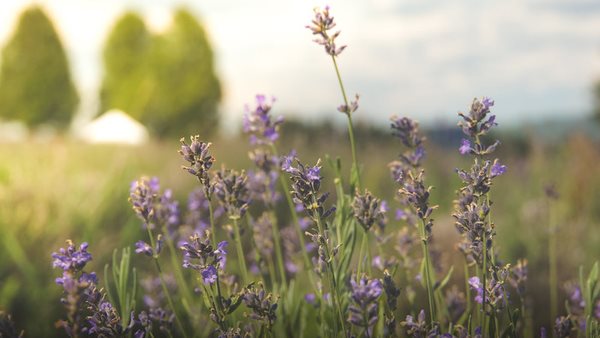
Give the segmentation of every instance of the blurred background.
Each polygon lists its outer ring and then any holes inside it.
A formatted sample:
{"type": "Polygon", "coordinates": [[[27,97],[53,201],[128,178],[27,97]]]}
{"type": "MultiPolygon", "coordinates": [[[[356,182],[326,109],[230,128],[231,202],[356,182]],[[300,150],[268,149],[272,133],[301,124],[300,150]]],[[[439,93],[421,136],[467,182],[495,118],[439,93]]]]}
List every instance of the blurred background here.
{"type": "MultiPolygon", "coordinates": [[[[12,312],[17,324],[33,337],[53,335],[53,323],[61,317],[60,290],[53,282],[50,254],[64,244],[64,240],[89,241],[96,271],[101,272],[116,247],[130,246],[144,235],[127,201],[130,182],[143,175],[159,176],[163,186],[173,188],[183,206],[195,182],[180,170],[181,161],[177,153],[179,137],[196,134],[213,143],[217,162],[238,169],[249,166],[247,138],[240,132],[245,103],[252,104],[256,93],[277,97],[273,114],[285,116],[280,150],[297,149],[301,158],[312,161],[327,154],[341,157],[348,168],[350,156],[343,116],[335,108],[342,102],[331,61],[307,30],[314,6],[325,6],[322,2],[260,0],[182,1],[160,0],[14,0],[0,3],[0,309],[12,312]]],[[[378,195],[393,201],[394,193],[386,164],[396,158],[401,149],[388,132],[388,118],[393,114],[417,119],[428,136],[427,181],[436,188],[431,199],[439,205],[434,232],[438,249],[452,258],[455,232],[451,216],[454,193],[460,184],[453,169],[468,165],[457,155],[461,136],[456,112],[467,110],[473,97],[490,96],[497,102],[493,110],[500,124],[495,135],[502,143],[498,155],[510,168],[494,191],[494,212],[501,258],[514,263],[520,256],[528,259],[536,326],[545,324],[547,307],[547,231],[550,218],[559,226],[561,282],[577,277],[579,264],[587,268],[600,256],[600,2],[592,0],[424,1],[408,0],[362,0],[350,2],[329,1],[341,33],[338,42],[349,46],[338,60],[348,93],[360,93],[360,108],[355,114],[359,154],[367,186],[378,195]],[[552,186],[559,199],[548,198],[545,192],[552,186]]]]}

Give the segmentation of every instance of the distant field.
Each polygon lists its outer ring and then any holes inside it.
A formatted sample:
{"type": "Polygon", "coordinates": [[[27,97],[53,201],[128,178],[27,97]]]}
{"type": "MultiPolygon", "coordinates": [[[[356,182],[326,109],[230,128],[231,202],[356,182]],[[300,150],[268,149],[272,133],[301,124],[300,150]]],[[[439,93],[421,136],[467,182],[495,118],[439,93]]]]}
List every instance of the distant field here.
{"type": "MultiPolygon", "coordinates": [[[[25,328],[29,337],[46,336],[61,313],[59,301],[61,289],[52,283],[58,272],[52,270],[50,253],[63,245],[66,238],[89,242],[94,254],[92,269],[101,272],[115,247],[129,246],[144,235],[127,201],[130,182],[142,175],[159,176],[162,186],[173,188],[182,205],[188,193],[197,183],[180,169],[182,161],[177,153],[178,143],[154,143],[140,147],[96,146],[57,141],[49,144],[0,144],[0,308],[12,313],[19,326],[25,328]]],[[[549,316],[543,312],[547,291],[545,254],[548,216],[551,209],[559,224],[561,280],[577,277],[577,267],[582,264],[588,265],[600,256],[600,147],[583,138],[574,137],[560,146],[550,148],[531,140],[525,153],[501,147],[499,155],[509,168],[507,174],[499,179],[493,193],[494,208],[493,219],[496,224],[501,257],[513,262],[519,257],[529,258],[530,288],[533,293],[537,320],[543,320],[549,316]],[[544,187],[553,182],[561,197],[552,203],[544,196],[544,187]]],[[[435,245],[445,261],[453,261],[456,256],[453,246],[456,237],[451,214],[454,191],[459,185],[453,169],[464,165],[455,149],[429,149],[426,163],[428,183],[435,186],[431,201],[441,206],[433,215],[436,220],[434,231],[435,245]]],[[[359,161],[363,163],[365,184],[371,191],[391,202],[395,187],[384,164],[394,159],[398,152],[397,141],[390,139],[368,143],[359,139],[359,161]]],[[[299,156],[308,162],[316,160],[315,153],[341,155],[345,166],[349,164],[348,148],[343,137],[338,139],[323,138],[307,140],[299,137],[286,140],[281,151],[298,148],[299,156]]],[[[249,165],[245,139],[214,140],[213,152],[217,160],[216,164],[240,169],[249,165]]],[[[327,169],[324,180],[329,183],[327,169]]],[[[389,232],[398,226],[391,225],[389,232]]]]}

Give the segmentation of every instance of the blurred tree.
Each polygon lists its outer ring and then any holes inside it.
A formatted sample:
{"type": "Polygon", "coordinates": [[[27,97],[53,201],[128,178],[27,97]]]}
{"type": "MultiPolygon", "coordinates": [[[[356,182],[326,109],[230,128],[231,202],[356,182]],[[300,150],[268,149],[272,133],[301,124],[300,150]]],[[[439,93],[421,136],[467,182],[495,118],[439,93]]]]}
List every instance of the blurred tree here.
{"type": "Polygon", "coordinates": [[[205,138],[213,134],[218,124],[217,106],[221,96],[220,83],[214,71],[213,53],[205,31],[193,15],[185,9],[180,9],[175,12],[172,25],[162,34],[153,37],[147,30],[141,18],[133,13],[127,13],[118,22],[108,38],[104,52],[105,76],[101,93],[102,109],[118,108],[122,109],[147,126],[158,137],[173,136],[179,137],[190,134],[200,134],[205,138]]]}
{"type": "Polygon", "coordinates": [[[136,12],[127,12],[117,20],[105,43],[103,54],[103,63],[105,71],[100,94],[100,112],[113,108],[118,108],[137,118],[141,117],[148,102],[152,84],[151,75],[148,73],[152,46],[152,37],[146,27],[142,18],[136,12]]]}
{"type": "Polygon", "coordinates": [[[152,72],[154,76],[153,94],[146,109],[146,113],[142,120],[147,125],[159,136],[171,135],[180,136],[191,134],[200,134],[204,139],[215,132],[219,119],[217,107],[221,97],[220,83],[215,73],[214,68],[213,52],[205,31],[201,25],[191,13],[184,9],[180,9],[175,12],[172,25],[166,32],[155,39],[152,62],[152,72]]]}
{"type": "Polygon", "coordinates": [[[16,119],[21,120],[30,126],[38,126],[42,124],[49,124],[59,128],[67,127],[74,113],[79,100],[77,93],[72,80],[66,55],[58,35],[51,21],[40,7],[32,6],[24,11],[19,18],[15,32],[2,51],[2,62],[0,68],[0,117],[8,119],[16,119]]]}

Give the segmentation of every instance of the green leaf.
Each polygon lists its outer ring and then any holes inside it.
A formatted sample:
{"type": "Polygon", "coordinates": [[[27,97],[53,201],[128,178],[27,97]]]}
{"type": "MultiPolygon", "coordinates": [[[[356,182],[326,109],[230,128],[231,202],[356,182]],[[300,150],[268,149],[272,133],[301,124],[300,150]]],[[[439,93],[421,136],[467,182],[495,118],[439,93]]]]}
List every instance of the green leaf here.
{"type": "Polygon", "coordinates": [[[449,281],[452,275],[454,270],[454,266],[451,266],[451,267],[446,275],[442,280],[442,281],[435,286],[434,291],[438,289],[442,290],[447,284],[449,281]]]}

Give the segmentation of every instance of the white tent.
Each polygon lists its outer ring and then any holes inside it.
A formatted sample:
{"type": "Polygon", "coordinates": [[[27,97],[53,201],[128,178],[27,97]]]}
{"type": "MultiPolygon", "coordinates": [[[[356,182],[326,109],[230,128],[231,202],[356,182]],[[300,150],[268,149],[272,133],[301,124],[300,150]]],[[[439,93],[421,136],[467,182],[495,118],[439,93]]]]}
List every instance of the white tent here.
{"type": "Polygon", "coordinates": [[[148,132],[143,125],[122,111],[113,109],[108,111],[81,128],[78,134],[85,141],[91,143],[111,143],[137,145],[147,142],[149,138],[148,132]]]}

